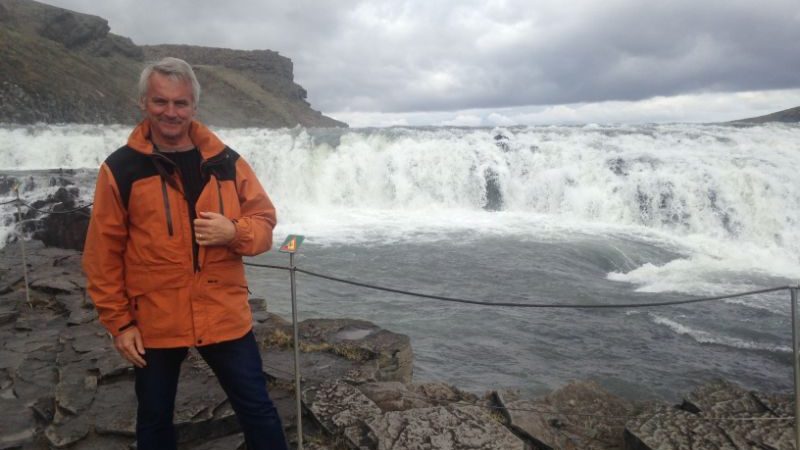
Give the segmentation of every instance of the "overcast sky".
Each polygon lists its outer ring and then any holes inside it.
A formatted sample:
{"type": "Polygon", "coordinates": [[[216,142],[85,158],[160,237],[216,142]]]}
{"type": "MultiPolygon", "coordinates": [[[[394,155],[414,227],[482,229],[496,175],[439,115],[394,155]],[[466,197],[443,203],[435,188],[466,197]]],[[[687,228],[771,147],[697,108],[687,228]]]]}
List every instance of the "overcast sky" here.
{"type": "Polygon", "coordinates": [[[403,0],[238,0],[216,1],[178,0],[45,0],[46,3],[107,18],[112,32],[129,37],[137,44],[173,43],[245,49],[272,49],[294,61],[295,81],[307,89],[312,107],[353,126],[412,125],[494,125],[605,122],[712,122],[763,114],[800,105],[800,2],[796,0],[514,0],[503,1],[403,0]]]}

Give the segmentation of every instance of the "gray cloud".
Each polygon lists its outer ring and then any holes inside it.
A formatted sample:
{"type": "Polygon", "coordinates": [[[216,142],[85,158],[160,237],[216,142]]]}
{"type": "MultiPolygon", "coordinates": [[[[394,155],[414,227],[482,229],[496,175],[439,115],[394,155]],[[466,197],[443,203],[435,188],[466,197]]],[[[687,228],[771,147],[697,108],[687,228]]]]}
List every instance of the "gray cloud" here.
{"type": "Polygon", "coordinates": [[[566,3],[554,0],[460,1],[385,0],[315,1],[257,1],[199,2],[184,0],[169,2],[120,0],[105,2],[78,0],[50,0],[52,4],[106,17],[115,33],[128,36],[138,44],[179,43],[249,49],[269,48],[293,59],[297,81],[307,89],[313,106],[324,111],[377,111],[386,112],[439,111],[645,99],[657,96],[799,88],[800,9],[795,0],[655,1],[622,0],[610,1],[576,0],[566,3]]]}

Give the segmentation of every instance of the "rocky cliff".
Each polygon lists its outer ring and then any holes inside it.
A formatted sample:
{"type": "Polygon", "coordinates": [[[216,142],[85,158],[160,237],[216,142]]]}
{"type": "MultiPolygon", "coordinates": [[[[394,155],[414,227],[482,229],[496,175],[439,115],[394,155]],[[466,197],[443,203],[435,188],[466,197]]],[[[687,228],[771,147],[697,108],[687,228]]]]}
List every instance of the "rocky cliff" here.
{"type": "Polygon", "coordinates": [[[135,123],[140,117],[137,105],[136,83],[144,62],[169,55],[185,59],[194,66],[203,89],[199,111],[199,119],[212,125],[235,127],[291,127],[295,125],[329,127],[347,126],[312,109],[306,99],[306,91],[293,81],[293,65],[290,59],[268,50],[247,51],[178,45],[137,46],[128,38],[110,33],[108,22],[103,18],[71,11],[28,0],[0,0],[0,122],[17,123],[52,122],[83,123],[135,123]]]}

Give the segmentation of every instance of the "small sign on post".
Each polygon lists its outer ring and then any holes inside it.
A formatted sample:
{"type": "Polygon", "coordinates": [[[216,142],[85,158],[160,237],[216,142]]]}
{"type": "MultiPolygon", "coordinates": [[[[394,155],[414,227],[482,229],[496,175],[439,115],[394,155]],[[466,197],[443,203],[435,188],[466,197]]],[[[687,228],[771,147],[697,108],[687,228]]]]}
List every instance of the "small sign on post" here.
{"type": "Polygon", "coordinates": [[[304,239],[304,236],[300,235],[289,235],[285,240],[278,251],[285,253],[293,254],[298,250],[304,239]]]}
{"type": "Polygon", "coordinates": [[[297,450],[303,450],[303,436],[302,419],[301,392],[299,354],[299,337],[296,298],[296,287],[295,274],[294,255],[298,250],[304,239],[303,235],[288,235],[278,251],[289,254],[289,265],[291,293],[293,330],[294,356],[295,384],[296,397],[297,431],[297,450]]]}

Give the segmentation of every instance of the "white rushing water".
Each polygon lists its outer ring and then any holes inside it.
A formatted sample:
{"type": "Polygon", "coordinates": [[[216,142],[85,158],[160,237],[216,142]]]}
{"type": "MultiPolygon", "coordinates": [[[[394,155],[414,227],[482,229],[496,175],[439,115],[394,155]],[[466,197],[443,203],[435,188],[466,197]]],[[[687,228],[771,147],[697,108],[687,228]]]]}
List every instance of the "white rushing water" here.
{"type": "MultiPolygon", "coordinates": [[[[679,124],[639,126],[527,127],[502,129],[410,128],[337,130],[279,129],[216,129],[224,141],[247,159],[255,169],[279,210],[279,237],[289,232],[307,235],[310,241],[326,245],[359,242],[363,244],[479,237],[496,235],[523,240],[560,240],[579,234],[628,236],[674,250],[681,257],[660,265],[645,263],[629,271],[608,273],[610,280],[633,283],[643,291],[720,292],[741,274],[800,280],[800,187],[796,181],[800,162],[800,126],[779,124],[743,127],[679,124]]],[[[0,128],[0,171],[96,168],[111,151],[123,144],[131,127],[91,125],[38,125],[0,128]]],[[[46,187],[25,194],[40,199],[54,188],[46,187]]],[[[84,197],[90,200],[92,186],[81,186],[84,197]]]]}

